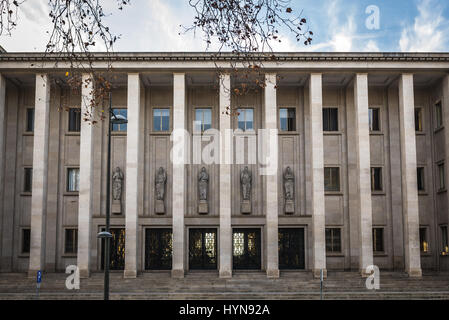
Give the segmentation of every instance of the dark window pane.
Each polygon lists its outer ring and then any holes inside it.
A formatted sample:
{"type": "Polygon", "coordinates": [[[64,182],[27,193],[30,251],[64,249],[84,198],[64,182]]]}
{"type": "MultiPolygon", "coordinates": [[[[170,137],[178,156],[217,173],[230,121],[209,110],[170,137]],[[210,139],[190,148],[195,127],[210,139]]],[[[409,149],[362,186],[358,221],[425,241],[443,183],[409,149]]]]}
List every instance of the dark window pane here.
{"type": "Polygon", "coordinates": [[[211,128],[212,126],[212,110],[210,109],[196,109],[195,114],[195,127],[194,129],[196,132],[205,131],[211,128]]]}
{"type": "Polygon", "coordinates": [[[439,102],[435,105],[436,123],[436,127],[438,128],[442,126],[443,124],[442,106],[441,102],[439,102]]]}
{"type": "Polygon", "coordinates": [[[425,190],[424,170],[424,168],[422,167],[418,167],[417,170],[417,182],[418,190],[421,191],[425,190]]]}
{"type": "MultiPolygon", "coordinates": [[[[127,109],[113,109],[113,112],[118,119],[127,119],[127,109]]],[[[112,127],[112,131],[125,132],[127,131],[127,124],[125,123],[123,124],[113,124],[112,127]]],[[[113,118],[112,115],[111,118],[113,118]]]]}
{"type": "Polygon", "coordinates": [[[443,226],[441,227],[442,245],[442,255],[448,255],[449,253],[448,233],[448,229],[447,226],[443,226]]]}
{"type": "Polygon", "coordinates": [[[280,130],[283,131],[296,131],[296,118],[295,109],[293,108],[282,108],[279,110],[280,126],[280,130]]]}
{"type": "Polygon", "coordinates": [[[35,109],[33,108],[28,108],[27,110],[27,114],[26,131],[28,132],[32,132],[34,131],[34,127],[35,109]]]}
{"type": "Polygon", "coordinates": [[[77,251],[78,243],[78,230],[76,229],[66,229],[65,232],[65,253],[76,253],[77,251]]]}
{"type": "Polygon", "coordinates": [[[325,168],[324,169],[324,183],[325,191],[339,191],[340,189],[339,176],[339,169],[338,167],[330,168],[332,167],[327,167],[325,168]]]}
{"type": "Polygon", "coordinates": [[[383,232],[383,228],[373,228],[373,251],[376,252],[383,252],[384,250],[383,232]]]}
{"type": "Polygon", "coordinates": [[[162,123],[161,127],[161,131],[169,131],[170,123],[170,114],[169,109],[162,109],[161,111],[162,123]]]}
{"type": "Polygon", "coordinates": [[[371,190],[374,191],[381,191],[383,190],[382,185],[382,168],[371,168],[371,190]]]}
{"type": "Polygon", "coordinates": [[[338,108],[323,108],[323,131],[338,131],[338,108]]]}
{"type": "Polygon", "coordinates": [[[26,192],[31,192],[32,190],[32,181],[33,169],[31,168],[24,168],[24,186],[23,191],[26,192]]]}
{"type": "Polygon", "coordinates": [[[327,228],[325,229],[326,247],[326,251],[329,252],[337,253],[341,252],[341,229],[339,228],[327,228]]]}
{"type": "Polygon", "coordinates": [[[423,129],[422,113],[422,109],[420,108],[415,108],[415,131],[421,132],[423,129]]]}
{"type": "Polygon", "coordinates": [[[439,190],[441,190],[445,189],[445,170],[444,163],[438,165],[439,177],[439,190]]]}
{"type": "Polygon", "coordinates": [[[427,239],[427,228],[419,228],[420,246],[420,247],[421,252],[427,252],[429,251],[429,247],[427,239]]]}
{"type": "Polygon", "coordinates": [[[379,118],[379,109],[377,108],[369,108],[369,125],[370,131],[380,131],[379,118]]]}
{"type": "Polygon", "coordinates": [[[22,253],[30,253],[30,229],[22,229],[22,253]]]}
{"type": "Polygon", "coordinates": [[[81,110],[78,108],[70,108],[69,111],[69,122],[68,131],[73,132],[78,132],[80,131],[81,119],[81,110]]]}
{"type": "Polygon", "coordinates": [[[71,192],[75,192],[79,191],[79,168],[69,168],[67,172],[67,191],[71,192]]]}

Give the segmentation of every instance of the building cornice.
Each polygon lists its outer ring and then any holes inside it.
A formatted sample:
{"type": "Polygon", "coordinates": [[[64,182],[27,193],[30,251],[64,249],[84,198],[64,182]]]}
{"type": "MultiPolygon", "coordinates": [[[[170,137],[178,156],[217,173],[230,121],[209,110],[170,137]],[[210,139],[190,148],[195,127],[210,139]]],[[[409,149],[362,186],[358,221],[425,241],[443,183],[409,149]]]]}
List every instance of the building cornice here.
{"type": "Polygon", "coordinates": [[[404,53],[394,52],[372,53],[357,53],[359,52],[345,53],[295,52],[290,53],[280,52],[262,54],[258,53],[243,55],[239,55],[231,53],[201,52],[148,52],[142,53],[132,52],[102,53],[99,52],[88,55],[84,54],[76,54],[75,57],[63,54],[35,53],[0,53],[0,62],[45,62],[58,61],[62,62],[67,61],[90,61],[99,62],[106,61],[117,62],[121,61],[126,62],[159,61],[186,61],[199,62],[204,61],[211,62],[215,61],[219,62],[246,61],[262,62],[266,61],[275,62],[293,62],[297,61],[306,62],[343,62],[347,61],[368,62],[449,62],[449,53],[404,53]]]}

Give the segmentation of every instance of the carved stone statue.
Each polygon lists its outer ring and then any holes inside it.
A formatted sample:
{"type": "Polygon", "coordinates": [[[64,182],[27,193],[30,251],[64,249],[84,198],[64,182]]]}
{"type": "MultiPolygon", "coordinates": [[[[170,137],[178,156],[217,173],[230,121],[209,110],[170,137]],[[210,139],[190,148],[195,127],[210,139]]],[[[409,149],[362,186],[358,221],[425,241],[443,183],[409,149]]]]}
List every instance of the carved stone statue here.
{"type": "Polygon", "coordinates": [[[284,179],[284,187],[285,207],[285,213],[294,213],[294,176],[293,172],[289,166],[285,169],[283,177],[284,179]]]}
{"type": "Polygon", "coordinates": [[[199,173],[198,174],[198,183],[199,201],[199,205],[198,210],[200,214],[204,214],[208,213],[208,202],[207,204],[208,190],[209,176],[207,172],[205,167],[202,167],[199,173]]]}
{"type": "Polygon", "coordinates": [[[122,210],[121,201],[122,197],[123,181],[124,177],[123,173],[120,168],[121,167],[116,167],[115,171],[112,174],[112,203],[111,210],[113,214],[121,214],[122,210]]]}
{"type": "Polygon", "coordinates": [[[240,180],[242,192],[242,196],[241,211],[243,213],[250,213],[251,211],[251,204],[250,200],[251,194],[252,180],[252,176],[247,166],[246,166],[240,175],[240,180]]]}
{"type": "Polygon", "coordinates": [[[164,203],[165,189],[167,177],[166,173],[164,168],[160,167],[157,172],[156,174],[155,183],[155,189],[156,203],[155,208],[156,214],[161,214],[165,213],[165,207],[164,203]]]}
{"type": "Polygon", "coordinates": [[[251,190],[252,175],[247,166],[246,166],[242,172],[240,177],[242,190],[242,196],[244,200],[250,200],[251,190]]]}
{"type": "Polygon", "coordinates": [[[113,182],[112,185],[112,192],[113,200],[121,200],[122,193],[123,181],[124,176],[120,168],[121,167],[116,167],[115,171],[113,172],[112,177],[113,182]]]}

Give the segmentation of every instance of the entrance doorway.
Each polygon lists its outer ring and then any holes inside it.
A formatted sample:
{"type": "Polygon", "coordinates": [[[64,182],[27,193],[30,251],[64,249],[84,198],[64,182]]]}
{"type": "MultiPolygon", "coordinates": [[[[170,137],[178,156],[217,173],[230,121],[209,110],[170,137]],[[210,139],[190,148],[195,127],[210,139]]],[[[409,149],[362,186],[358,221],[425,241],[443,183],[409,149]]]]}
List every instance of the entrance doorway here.
{"type": "Polygon", "coordinates": [[[305,269],[305,261],[304,228],[279,228],[279,269],[305,269]]]}
{"type": "Polygon", "coordinates": [[[196,229],[189,229],[189,269],[193,270],[197,269],[202,270],[213,270],[217,269],[217,230],[214,228],[200,228],[196,229]]]}
{"type": "MultiPolygon", "coordinates": [[[[110,233],[112,234],[112,238],[110,240],[110,270],[124,270],[125,262],[125,228],[110,228],[110,233]]],[[[106,240],[102,239],[101,244],[101,268],[104,269],[105,241],[106,240]]],[[[106,229],[102,228],[102,232],[106,229]]]]}
{"type": "Polygon", "coordinates": [[[233,269],[242,270],[261,269],[261,244],[260,229],[254,228],[250,229],[246,228],[240,228],[236,229],[233,229],[233,269]]]}
{"type": "Polygon", "coordinates": [[[149,228],[145,230],[145,270],[168,270],[172,269],[172,229],[168,228],[149,228]]]}

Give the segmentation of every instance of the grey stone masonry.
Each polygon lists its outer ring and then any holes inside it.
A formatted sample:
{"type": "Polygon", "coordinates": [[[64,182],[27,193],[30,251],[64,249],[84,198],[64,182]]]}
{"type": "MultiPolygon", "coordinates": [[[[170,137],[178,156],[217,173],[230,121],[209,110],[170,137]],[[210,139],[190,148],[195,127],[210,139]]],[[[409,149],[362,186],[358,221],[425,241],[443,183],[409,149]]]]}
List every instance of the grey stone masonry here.
{"type": "Polygon", "coordinates": [[[31,222],[30,257],[28,275],[34,277],[37,271],[43,269],[45,263],[44,259],[45,255],[45,224],[47,201],[47,187],[48,159],[50,116],[50,81],[47,74],[36,74],[36,81],[35,106],[34,133],[33,162],[32,197],[31,222]]]}
{"type": "Polygon", "coordinates": [[[416,165],[416,147],[414,117],[414,101],[413,74],[402,74],[399,80],[399,105],[400,127],[401,151],[402,192],[404,228],[405,262],[405,269],[409,276],[420,277],[422,273],[421,271],[419,235],[419,216],[416,165]]]}

